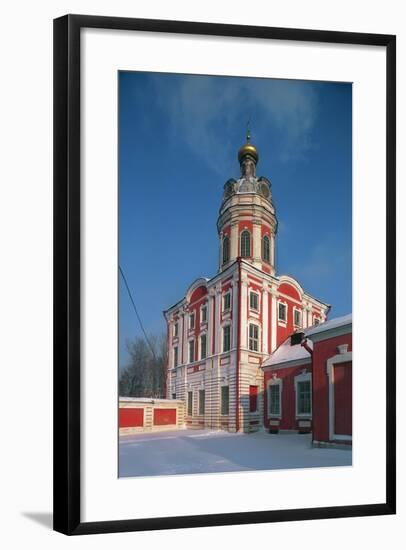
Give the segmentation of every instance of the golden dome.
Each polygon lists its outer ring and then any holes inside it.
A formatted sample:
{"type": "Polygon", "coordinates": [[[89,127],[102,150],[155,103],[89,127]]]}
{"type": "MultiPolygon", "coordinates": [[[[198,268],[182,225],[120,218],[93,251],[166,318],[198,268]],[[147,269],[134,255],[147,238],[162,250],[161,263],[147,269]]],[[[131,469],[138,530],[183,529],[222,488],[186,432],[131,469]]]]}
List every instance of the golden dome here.
{"type": "Polygon", "coordinates": [[[256,163],[259,159],[259,155],[257,150],[255,146],[248,142],[246,144],[241,147],[238,153],[238,159],[240,163],[242,159],[245,155],[249,155],[252,156],[255,160],[256,163]]]}

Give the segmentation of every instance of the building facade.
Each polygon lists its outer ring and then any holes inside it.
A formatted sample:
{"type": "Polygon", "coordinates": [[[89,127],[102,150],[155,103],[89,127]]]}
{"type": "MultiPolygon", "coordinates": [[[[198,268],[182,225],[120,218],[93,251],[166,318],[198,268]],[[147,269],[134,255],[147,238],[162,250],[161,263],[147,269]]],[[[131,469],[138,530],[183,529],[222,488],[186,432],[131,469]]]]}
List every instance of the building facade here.
{"type": "Polygon", "coordinates": [[[272,434],[286,431],[302,433],[312,433],[313,446],[351,445],[352,441],[352,315],[346,315],[306,329],[298,330],[287,338],[263,363],[265,395],[264,425],[272,434]]]}
{"type": "Polygon", "coordinates": [[[308,294],[292,276],[277,274],[275,262],[276,235],[278,223],[272,197],[271,182],[266,178],[256,176],[259,155],[248,134],[246,143],[238,152],[240,175],[238,179],[229,179],[225,184],[217,224],[219,240],[219,271],[212,279],[201,278],[193,282],[186,291],[184,297],[164,312],[167,323],[168,354],[166,398],[183,400],[185,404],[186,425],[190,427],[220,429],[249,432],[258,430],[264,423],[264,375],[261,365],[291,333],[325,322],[330,306],[308,294]]]}

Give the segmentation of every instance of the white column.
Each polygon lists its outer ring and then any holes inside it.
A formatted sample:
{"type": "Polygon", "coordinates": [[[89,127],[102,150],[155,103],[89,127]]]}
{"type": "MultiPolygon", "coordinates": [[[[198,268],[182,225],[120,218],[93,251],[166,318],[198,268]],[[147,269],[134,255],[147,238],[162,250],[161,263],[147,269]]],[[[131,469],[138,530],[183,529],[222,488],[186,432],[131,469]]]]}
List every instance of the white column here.
{"type": "Polygon", "coordinates": [[[277,335],[277,303],[276,292],[273,288],[271,291],[271,350],[269,351],[273,352],[276,348],[277,342],[276,343],[277,335]]]}
{"type": "Polygon", "coordinates": [[[268,287],[264,283],[262,293],[262,352],[266,354],[268,353],[268,330],[269,332],[268,323],[268,310],[269,306],[268,299],[268,287]]]}
{"type": "Polygon", "coordinates": [[[238,232],[238,222],[234,222],[231,224],[230,245],[230,259],[232,260],[236,259],[239,255],[238,244],[239,237],[238,232]]]}
{"type": "MultiPolygon", "coordinates": [[[[232,328],[232,348],[235,348],[237,344],[237,339],[238,317],[240,314],[238,311],[238,280],[234,277],[232,284],[232,317],[233,321],[232,328]]],[[[233,276],[238,278],[238,275],[233,276]]]]}
{"type": "Polygon", "coordinates": [[[308,324],[307,323],[307,313],[305,304],[302,304],[302,310],[301,308],[302,314],[302,327],[303,329],[307,328],[308,324]]]}
{"type": "Polygon", "coordinates": [[[215,334],[215,353],[220,353],[221,349],[221,328],[220,323],[221,315],[222,301],[221,284],[216,287],[216,298],[215,327],[216,325],[215,334]]]}
{"type": "Polygon", "coordinates": [[[240,325],[241,331],[240,340],[242,348],[248,348],[247,337],[247,303],[248,283],[242,274],[241,293],[241,309],[240,313],[241,317],[241,321],[240,325]]]}
{"type": "Polygon", "coordinates": [[[274,268],[275,266],[275,237],[273,233],[271,235],[271,263],[274,268]]]}
{"type": "Polygon", "coordinates": [[[182,314],[182,342],[181,342],[183,353],[182,351],[183,363],[184,364],[188,362],[187,335],[188,325],[186,312],[184,311],[182,314]]]}
{"type": "Polygon", "coordinates": [[[256,220],[254,220],[253,225],[253,259],[259,261],[261,261],[261,222],[256,220]]]}
{"type": "Polygon", "coordinates": [[[209,294],[209,299],[207,305],[207,313],[208,325],[207,332],[208,330],[207,339],[207,356],[212,356],[213,326],[214,320],[215,318],[213,314],[213,304],[215,293],[214,289],[210,287],[209,294]]]}

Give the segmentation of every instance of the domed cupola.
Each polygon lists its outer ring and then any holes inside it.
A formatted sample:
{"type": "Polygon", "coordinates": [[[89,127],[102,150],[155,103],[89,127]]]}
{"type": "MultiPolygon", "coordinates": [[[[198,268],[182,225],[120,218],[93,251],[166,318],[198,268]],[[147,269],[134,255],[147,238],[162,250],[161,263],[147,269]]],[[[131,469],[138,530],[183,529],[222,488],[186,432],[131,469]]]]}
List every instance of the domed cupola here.
{"type": "Polygon", "coordinates": [[[239,256],[267,272],[274,274],[274,238],[277,228],[277,221],[272,200],[271,183],[266,177],[256,177],[256,168],[260,157],[256,146],[251,143],[251,135],[248,129],[245,144],[238,150],[238,159],[240,166],[240,175],[239,179],[230,178],[225,184],[222,204],[220,210],[217,226],[221,242],[220,253],[220,269],[224,269],[239,256]]]}

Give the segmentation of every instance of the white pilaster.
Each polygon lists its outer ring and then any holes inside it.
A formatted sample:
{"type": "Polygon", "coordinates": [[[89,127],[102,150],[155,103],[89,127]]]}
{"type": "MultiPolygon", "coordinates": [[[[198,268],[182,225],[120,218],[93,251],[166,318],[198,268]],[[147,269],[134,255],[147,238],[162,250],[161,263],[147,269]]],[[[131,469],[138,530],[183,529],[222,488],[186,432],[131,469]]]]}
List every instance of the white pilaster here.
{"type": "Polygon", "coordinates": [[[187,331],[188,329],[187,316],[185,311],[183,311],[181,315],[182,321],[182,327],[181,340],[179,348],[183,350],[182,352],[182,356],[180,359],[183,363],[184,364],[188,362],[188,358],[187,353],[188,353],[187,346],[187,331]]]}
{"type": "Polygon", "coordinates": [[[220,324],[221,320],[222,296],[221,289],[221,284],[216,287],[216,297],[215,328],[216,326],[215,333],[215,353],[220,353],[221,349],[221,328],[220,324]]]}
{"type": "Polygon", "coordinates": [[[273,352],[276,348],[277,332],[277,303],[276,292],[273,288],[271,291],[271,350],[269,351],[273,352]]]}
{"type": "Polygon", "coordinates": [[[274,268],[275,268],[275,237],[273,233],[271,235],[271,263],[274,268]]]}
{"type": "Polygon", "coordinates": [[[268,299],[269,294],[268,293],[268,287],[264,283],[262,293],[262,349],[263,353],[268,354],[268,310],[269,306],[268,299]]]}
{"type": "Polygon", "coordinates": [[[214,288],[210,288],[209,293],[209,298],[207,307],[208,307],[207,313],[208,317],[207,316],[208,321],[207,338],[207,356],[212,356],[213,332],[213,325],[215,317],[213,311],[213,307],[215,292],[214,288]]]}
{"type": "Polygon", "coordinates": [[[238,234],[238,222],[235,222],[231,224],[230,245],[230,258],[231,260],[235,260],[239,255],[238,246],[239,235],[238,234]]]}
{"type": "MultiPolygon", "coordinates": [[[[238,306],[238,280],[234,277],[232,284],[232,317],[233,321],[232,326],[232,339],[231,346],[233,349],[236,345],[237,341],[238,315],[239,317],[238,306]]],[[[236,274],[235,277],[239,277],[236,274]]]]}
{"type": "Polygon", "coordinates": [[[304,329],[308,327],[307,318],[307,313],[305,304],[302,304],[302,328],[304,329]]]}
{"type": "Polygon", "coordinates": [[[240,310],[241,319],[240,330],[241,328],[240,340],[242,348],[248,348],[247,339],[247,303],[248,283],[246,279],[246,276],[242,275],[241,290],[241,312],[240,310]]]}
{"type": "Polygon", "coordinates": [[[259,261],[261,261],[261,222],[254,220],[253,225],[253,259],[259,261]]]}

